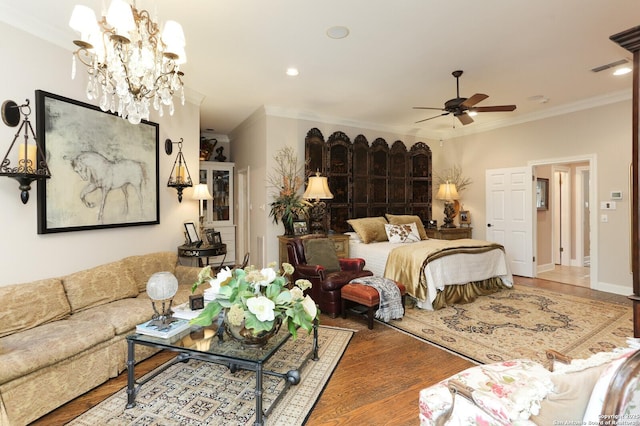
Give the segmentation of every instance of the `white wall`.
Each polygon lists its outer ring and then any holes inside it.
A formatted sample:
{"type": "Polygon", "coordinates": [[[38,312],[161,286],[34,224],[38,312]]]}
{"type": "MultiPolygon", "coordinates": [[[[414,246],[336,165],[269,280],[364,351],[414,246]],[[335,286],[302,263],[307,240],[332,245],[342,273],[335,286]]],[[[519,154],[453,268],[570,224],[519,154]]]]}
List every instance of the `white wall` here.
{"type": "MultiPolygon", "coordinates": [[[[167,112],[163,118],[153,113],[150,120],[159,124],[160,160],[159,191],[160,195],[160,225],[154,225],[37,235],[37,208],[36,185],[34,181],[28,204],[22,205],[17,181],[4,177],[0,178],[0,232],[2,239],[0,258],[0,285],[27,282],[35,279],[59,276],[131,255],[162,251],[175,251],[177,246],[183,242],[183,222],[198,220],[198,204],[186,194],[182,203],[178,204],[176,190],[165,187],[176,155],[167,156],[163,149],[165,139],[184,140],[183,150],[192,178],[197,179],[198,173],[199,129],[199,100],[188,102],[183,108],[178,99],[175,115],[171,118],[167,112]]],[[[81,65],[75,81],[71,80],[71,52],[25,33],[0,22],[0,39],[5,40],[0,48],[4,60],[0,72],[1,89],[0,102],[12,100],[21,105],[28,97],[33,107],[30,119],[34,126],[36,120],[34,91],[38,89],[88,103],[84,92],[86,78],[81,65]]],[[[0,155],[4,156],[17,130],[0,123],[0,155]]],[[[54,169],[51,180],[56,178],[54,169]]]]}

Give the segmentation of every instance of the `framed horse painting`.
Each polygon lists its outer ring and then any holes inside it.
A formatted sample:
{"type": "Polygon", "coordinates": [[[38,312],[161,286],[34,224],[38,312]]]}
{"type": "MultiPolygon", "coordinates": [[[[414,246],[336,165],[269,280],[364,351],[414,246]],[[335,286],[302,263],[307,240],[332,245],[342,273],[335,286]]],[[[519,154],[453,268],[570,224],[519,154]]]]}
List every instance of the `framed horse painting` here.
{"type": "Polygon", "coordinates": [[[39,141],[46,153],[46,157],[52,177],[45,182],[38,180],[38,234],[116,227],[155,224],[159,224],[159,124],[143,120],[140,124],[134,125],[114,114],[101,111],[98,107],[43,91],[36,90],[36,125],[39,141]]]}

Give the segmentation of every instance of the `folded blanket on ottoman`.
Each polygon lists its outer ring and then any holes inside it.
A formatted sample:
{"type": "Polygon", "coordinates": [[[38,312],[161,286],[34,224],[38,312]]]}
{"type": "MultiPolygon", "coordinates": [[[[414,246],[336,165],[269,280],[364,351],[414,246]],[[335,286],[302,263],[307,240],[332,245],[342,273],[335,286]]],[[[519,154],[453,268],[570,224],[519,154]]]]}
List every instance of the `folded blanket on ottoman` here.
{"type": "Polygon", "coordinates": [[[349,282],[367,285],[373,287],[378,291],[380,298],[379,307],[375,314],[376,318],[388,323],[389,319],[402,319],[404,312],[400,291],[394,281],[387,278],[370,276],[368,277],[361,277],[352,280],[349,282]]]}

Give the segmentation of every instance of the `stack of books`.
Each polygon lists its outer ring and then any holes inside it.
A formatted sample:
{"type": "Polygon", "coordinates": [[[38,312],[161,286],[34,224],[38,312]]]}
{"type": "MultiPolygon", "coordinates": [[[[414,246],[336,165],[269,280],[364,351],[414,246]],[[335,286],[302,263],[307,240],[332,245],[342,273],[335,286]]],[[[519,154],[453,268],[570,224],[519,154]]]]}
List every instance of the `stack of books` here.
{"type": "Polygon", "coordinates": [[[171,315],[175,318],[190,320],[197,317],[204,309],[194,310],[190,309],[188,301],[184,303],[173,307],[172,308],[173,314],[171,315]]]}
{"type": "Polygon", "coordinates": [[[136,333],[162,338],[168,338],[173,336],[181,332],[190,328],[189,320],[181,319],[170,323],[167,328],[166,326],[161,331],[157,325],[150,325],[154,320],[150,320],[144,323],[136,325],[136,333]]]}

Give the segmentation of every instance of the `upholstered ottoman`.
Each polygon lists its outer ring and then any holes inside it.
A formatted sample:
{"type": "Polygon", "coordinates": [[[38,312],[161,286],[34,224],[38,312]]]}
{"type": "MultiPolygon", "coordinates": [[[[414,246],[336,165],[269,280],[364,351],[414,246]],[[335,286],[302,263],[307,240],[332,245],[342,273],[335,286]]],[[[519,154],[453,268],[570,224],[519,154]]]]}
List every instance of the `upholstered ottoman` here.
{"type": "MultiPolygon", "coordinates": [[[[351,282],[342,287],[341,291],[342,307],[342,317],[346,318],[349,305],[355,304],[367,307],[366,312],[368,328],[373,330],[374,316],[380,302],[380,298],[378,290],[371,286],[355,282],[351,282]]],[[[403,310],[405,306],[405,300],[406,290],[405,286],[401,283],[394,281],[400,291],[403,310]]]]}

